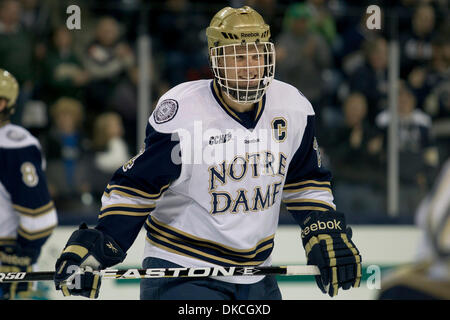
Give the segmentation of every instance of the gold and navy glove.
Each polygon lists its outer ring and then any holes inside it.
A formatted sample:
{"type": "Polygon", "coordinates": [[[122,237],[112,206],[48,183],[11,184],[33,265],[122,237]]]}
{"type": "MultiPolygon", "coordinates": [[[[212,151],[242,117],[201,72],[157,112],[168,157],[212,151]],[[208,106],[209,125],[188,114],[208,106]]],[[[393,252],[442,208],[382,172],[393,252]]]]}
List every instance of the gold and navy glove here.
{"type": "Polygon", "coordinates": [[[61,255],[56,262],[54,280],[56,289],[61,290],[64,296],[76,295],[94,299],[98,297],[101,284],[101,276],[97,271],[119,263],[125,259],[126,255],[116,242],[109,236],[98,230],[89,228],[84,223],[70,237],[61,255]]]}
{"type": "MultiPolygon", "coordinates": [[[[32,266],[36,261],[40,251],[39,249],[34,249],[24,248],[17,244],[7,245],[0,246],[0,272],[4,273],[11,272],[28,272],[32,271],[32,266]]],[[[29,296],[33,289],[33,282],[14,282],[12,283],[0,283],[0,300],[9,300],[17,298],[15,297],[25,298],[29,296]]]]}
{"type": "Polygon", "coordinates": [[[301,236],[307,259],[307,265],[317,265],[320,270],[320,275],[315,276],[317,285],[323,293],[327,293],[332,297],[337,295],[339,287],[346,291],[352,287],[359,287],[361,276],[361,255],[351,239],[352,233],[351,228],[346,226],[344,214],[339,212],[333,211],[322,212],[320,211],[312,211],[304,217],[300,223],[302,229],[301,236]]]}

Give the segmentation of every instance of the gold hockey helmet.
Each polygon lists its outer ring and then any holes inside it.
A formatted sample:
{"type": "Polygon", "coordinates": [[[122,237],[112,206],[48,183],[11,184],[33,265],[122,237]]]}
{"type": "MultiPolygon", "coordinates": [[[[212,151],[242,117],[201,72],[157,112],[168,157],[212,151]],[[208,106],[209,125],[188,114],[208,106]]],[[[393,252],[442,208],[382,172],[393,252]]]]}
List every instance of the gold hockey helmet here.
{"type": "Polygon", "coordinates": [[[224,8],[215,14],[211,21],[209,26],[206,31],[209,49],[220,46],[245,42],[269,42],[270,34],[270,27],[264,21],[261,15],[253,9],[248,6],[245,6],[237,9],[229,7],[224,8]]]}
{"type": "Polygon", "coordinates": [[[215,77],[223,92],[234,101],[241,103],[254,103],[260,100],[274,78],[275,64],[275,51],[274,46],[270,39],[270,27],[264,21],[261,15],[249,6],[238,8],[225,7],[213,17],[206,31],[211,67],[215,77]],[[250,64],[250,58],[256,55],[260,57],[259,62],[260,71],[254,76],[255,66],[250,64]],[[236,58],[245,56],[248,63],[239,64],[236,58]],[[226,61],[229,61],[228,67],[226,61]]]}
{"type": "Polygon", "coordinates": [[[8,101],[7,104],[7,109],[11,109],[14,105],[17,99],[19,92],[19,86],[17,81],[13,75],[7,71],[3,69],[0,69],[0,98],[4,98],[8,101]]]}

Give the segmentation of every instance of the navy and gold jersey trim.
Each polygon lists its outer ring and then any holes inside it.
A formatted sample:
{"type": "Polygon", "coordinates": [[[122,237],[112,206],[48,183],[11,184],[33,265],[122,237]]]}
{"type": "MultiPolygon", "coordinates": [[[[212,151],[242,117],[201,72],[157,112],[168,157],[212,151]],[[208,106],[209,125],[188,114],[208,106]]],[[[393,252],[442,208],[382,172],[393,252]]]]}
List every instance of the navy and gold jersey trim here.
{"type": "Polygon", "coordinates": [[[28,240],[33,241],[39,239],[46,238],[50,236],[56,226],[56,224],[53,225],[44,229],[31,231],[27,229],[22,226],[19,226],[17,230],[18,235],[28,240]]]}
{"type": "Polygon", "coordinates": [[[168,184],[164,186],[160,189],[159,193],[154,194],[150,194],[141,190],[134,188],[124,186],[120,185],[112,185],[108,184],[103,194],[104,196],[109,197],[112,193],[121,195],[130,198],[143,198],[152,200],[156,200],[160,198],[165,190],[169,187],[169,184],[168,184]]]}
{"type": "Polygon", "coordinates": [[[15,245],[16,243],[16,238],[12,237],[0,237],[0,246],[6,246],[15,245]]]}
{"type": "Polygon", "coordinates": [[[298,183],[285,184],[283,190],[285,192],[292,193],[296,192],[300,192],[310,190],[316,190],[327,191],[331,193],[331,185],[330,181],[307,180],[306,180],[305,181],[297,182],[298,183]]]}
{"type": "MultiPolygon", "coordinates": [[[[246,127],[245,123],[244,122],[234,110],[233,110],[226,104],[221,95],[220,89],[218,87],[217,83],[215,80],[211,81],[211,90],[214,97],[217,102],[222,109],[231,117],[245,127],[246,127]]],[[[266,97],[264,94],[262,98],[257,104],[256,110],[255,112],[255,116],[253,124],[253,128],[257,124],[264,110],[265,105],[266,97]]]]}
{"type": "Polygon", "coordinates": [[[292,211],[312,210],[323,211],[335,211],[336,207],[333,205],[324,201],[319,200],[315,199],[291,199],[287,200],[283,200],[283,201],[286,205],[287,210],[292,211]]]}
{"type": "Polygon", "coordinates": [[[224,266],[241,265],[258,265],[264,262],[270,255],[273,249],[274,243],[274,235],[265,238],[258,242],[255,247],[248,249],[238,249],[205,239],[199,238],[162,223],[151,216],[147,220],[145,226],[147,233],[147,241],[156,246],[164,250],[185,256],[224,266]]]}
{"type": "Polygon", "coordinates": [[[32,217],[36,217],[41,216],[46,214],[54,209],[54,205],[53,201],[51,201],[45,205],[42,206],[34,209],[24,207],[19,205],[13,204],[12,207],[18,212],[23,215],[32,217]]]}
{"type": "Polygon", "coordinates": [[[156,206],[156,204],[144,204],[140,205],[136,204],[112,204],[114,205],[103,206],[100,211],[98,218],[99,219],[103,218],[110,215],[116,215],[137,216],[145,216],[149,214],[156,206]]]}

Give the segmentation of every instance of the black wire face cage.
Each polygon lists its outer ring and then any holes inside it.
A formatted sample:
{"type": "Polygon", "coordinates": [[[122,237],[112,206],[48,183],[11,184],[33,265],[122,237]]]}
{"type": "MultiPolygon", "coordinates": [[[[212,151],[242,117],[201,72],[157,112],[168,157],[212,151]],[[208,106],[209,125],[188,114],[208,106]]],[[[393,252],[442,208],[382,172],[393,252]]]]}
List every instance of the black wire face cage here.
{"type": "Polygon", "coordinates": [[[269,42],[232,44],[210,48],[211,65],[215,78],[225,94],[231,99],[236,102],[246,104],[258,102],[262,97],[270,84],[274,78],[275,68],[275,53],[274,44],[269,42]]]}

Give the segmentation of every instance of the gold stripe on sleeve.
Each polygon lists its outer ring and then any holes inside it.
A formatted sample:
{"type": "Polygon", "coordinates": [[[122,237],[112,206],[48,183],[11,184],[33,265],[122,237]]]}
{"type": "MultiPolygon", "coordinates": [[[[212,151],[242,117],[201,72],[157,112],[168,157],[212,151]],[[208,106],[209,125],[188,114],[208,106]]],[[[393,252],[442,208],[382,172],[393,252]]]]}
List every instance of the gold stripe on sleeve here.
{"type": "Polygon", "coordinates": [[[32,216],[40,216],[49,212],[54,208],[54,204],[52,200],[50,202],[43,206],[33,209],[28,208],[18,205],[13,204],[13,208],[21,214],[32,216]]]}

